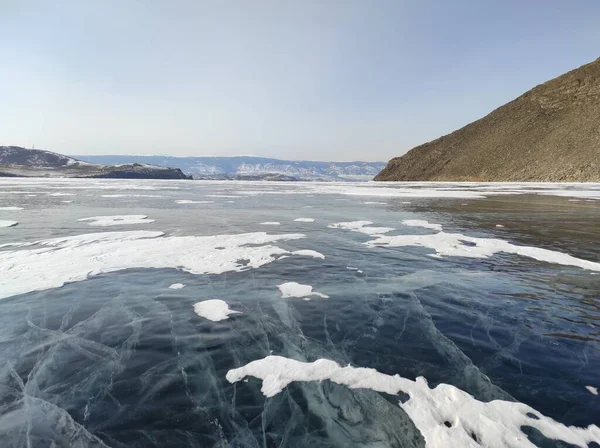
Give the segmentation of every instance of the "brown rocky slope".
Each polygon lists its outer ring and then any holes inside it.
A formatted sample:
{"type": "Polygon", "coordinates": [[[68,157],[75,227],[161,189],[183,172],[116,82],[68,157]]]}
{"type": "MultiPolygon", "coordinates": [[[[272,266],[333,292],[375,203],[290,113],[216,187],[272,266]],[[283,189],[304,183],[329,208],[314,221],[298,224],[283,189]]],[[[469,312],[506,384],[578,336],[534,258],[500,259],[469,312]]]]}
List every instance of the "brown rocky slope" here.
{"type": "Polygon", "coordinates": [[[592,62],[538,86],[480,119],[450,134],[414,148],[403,156],[392,159],[383,171],[374,178],[380,181],[544,181],[583,182],[600,181],[600,59],[592,62]]]}

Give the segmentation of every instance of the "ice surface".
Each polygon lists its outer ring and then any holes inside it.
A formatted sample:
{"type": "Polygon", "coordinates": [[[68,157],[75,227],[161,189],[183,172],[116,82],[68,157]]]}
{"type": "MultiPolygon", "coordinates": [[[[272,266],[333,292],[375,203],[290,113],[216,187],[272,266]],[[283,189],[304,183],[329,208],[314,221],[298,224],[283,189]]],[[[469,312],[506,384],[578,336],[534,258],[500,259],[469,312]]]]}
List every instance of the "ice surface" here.
{"type": "Polygon", "coordinates": [[[173,290],[181,289],[185,287],[185,285],[181,283],[174,283],[169,286],[169,289],[175,289],[173,290]]]}
{"type": "Polygon", "coordinates": [[[280,222],[270,221],[266,221],[268,222],[261,222],[260,225],[267,225],[276,226],[280,225],[280,222]]]}
{"type": "Polygon", "coordinates": [[[315,221],[315,219],[311,218],[297,218],[293,220],[296,222],[302,222],[311,223],[315,221]]]}
{"type": "Polygon", "coordinates": [[[442,226],[441,224],[429,223],[428,221],[424,220],[412,219],[414,220],[404,220],[403,219],[402,224],[406,226],[416,227],[420,227],[430,229],[441,231],[442,230],[442,226]]]}
{"type": "Polygon", "coordinates": [[[134,268],[173,268],[196,274],[220,274],[226,272],[248,270],[273,262],[280,256],[292,253],[269,243],[304,238],[302,234],[271,235],[260,232],[233,235],[162,237],[163,232],[140,231],[87,234],[28,243],[12,243],[29,248],[0,252],[0,299],[37,290],[60,287],[66,283],[80,281],[94,275],[134,268]]]}
{"type": "Polygon", "coordinates": [[[194,304],[194,312],[198,315],[212,321],[217,322],[223,320],[228,319],[230,314],[243,314],[238,311],[230,310],[228,305],[225,301],[218,299],[212,299],[210,300],[203,301],[194,304]]]}
{"type": "Polygon", "coordinates": [[[0,220],[0,228],[8,227],[12,227],[18,225],[18,221],[4,220],[0,220]]]}
{"type": "Polygon", "coordinates": [[[313,287],[309,285],[305,285],[294,282],[287,282],[277,286],[281,292],[282,298],[304,298],[309,301],[311,296],[317,296],[323,298],[330,298],[326,295],[318,292],[313,292],[313,287]]]}
{"type": "Polygon", "coordinates": [[[96,216],[78,219],[77,221],[84,222],[88,222],[88,225],[93,226],[104,226],[127,225],[150,223],[155,221],[152,219],[148,219],[147,215],[113,215],[111,216],[96,216]]]}
{"type": "Polygon", "coordinates": [[[175,200],[175,203],[180,204],[205,204],[214,203],[214,201],[203,201],[185,200],[175,200]]]}
{"type": "Polygon", "coordinates": [[[541,414],[534,409],[522,403],[496,400],[487,403],[479,401],[469,394],[451,385],[441,384],[431,390],[425,378],[419,376],[415,381],[396,375],[392,376],[381,373],[374,369],[348,366],[343,367],[329,359],[319,359],[311,363],[303,362],[280,356],[270,356],[250,362],[242,367],[229,370],[225,377],[231,384],[250,376],[263,380],[261,392],[267,397],[274,397],[292,382],[322,381],[326,380],[355,389],[369,389],[392,395],[403,393],[410,397],[399,405],[409,416],[423,436],[429,448],[466,447],[484,447],[494,448],[517,447],[535,448],[520,428],[527,425],[538,430],[548,438],[562,441],[584,448],[592,441],[600,442],[600,428],[594,424],[586,428],[568,427],[541,414]]]}
{"type": "Polygon", "coordinates": [[[598,389],[595,387],[587,385],[586,388],[588,391],[594,395],[598,395],[598,389]]]}
{"type": "Polygon", "coordinates": [[[23,207],[9,206],[5,207],[0,207],[0,211],[14,211],[23,210],[23,207]]]}

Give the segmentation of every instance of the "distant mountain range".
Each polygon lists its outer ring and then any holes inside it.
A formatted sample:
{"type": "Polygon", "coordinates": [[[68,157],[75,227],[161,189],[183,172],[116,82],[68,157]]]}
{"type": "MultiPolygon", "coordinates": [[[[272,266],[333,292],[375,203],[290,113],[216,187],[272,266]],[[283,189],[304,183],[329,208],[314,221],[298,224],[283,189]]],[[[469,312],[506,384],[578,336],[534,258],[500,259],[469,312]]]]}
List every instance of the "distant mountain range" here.
{"type": "Polygon", "coordinates": [[[31,149],[15,146],[0,146],[0,177],[69,177],[100,178],[128,178],[151,179],[187,179],[182,171],[176,168],[170,168],[145,164],[125,164],[117,165],[95,164],[79,160],[75,158],[48,151],[31,149]]]}
{"type": "Polygon", "coordinates": [[[441,138],[414,148],[402,157],[392,159],[387,166],[375,179],[385,181],[572,181],[577,182],[600,181],[600,59],[592,62],[538,86],[479,120],[441,138]]]}
{"type": "Polygon", "coordinates": [[[119,155],[89,156],[81,155],[73,157],[90,162],[104,164],[125,164],[138,163],[154,165],[175,167],[190,175],[195,179],[216,179],[261,180],[350,181],[363,181],[372,180],[385,166],[385,162],[337,162],[295,161],[249,156],[223,157],[190,157],[119,155]]]}

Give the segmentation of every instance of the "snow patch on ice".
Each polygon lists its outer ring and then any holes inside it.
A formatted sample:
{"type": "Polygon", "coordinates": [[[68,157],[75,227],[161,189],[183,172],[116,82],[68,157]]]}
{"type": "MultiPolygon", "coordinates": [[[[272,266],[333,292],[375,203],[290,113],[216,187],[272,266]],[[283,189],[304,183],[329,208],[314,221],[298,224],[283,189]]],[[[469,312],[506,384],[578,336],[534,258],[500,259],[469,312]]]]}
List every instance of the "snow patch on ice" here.
{"type": "Polygon", "coordinates": [[[152,219],[148,219],[147,215],[113,215],[111,216],[96,216],[78,219],[77,221],[82,222],[88,222],[88,225],[93,226],[104,226],[127,225],[150,223],[155,221],[152,219]]]}
{"type": "Polygon", "coordinates": [[[442,229],[442,225],[440,224],[430,223],[425,220],[421,220],[415,219],[413,220],[404,220],[403,219],[402,224],[406,226],[416,227],[420,227],[430,229],[441,231],[442,229]]]}
{"type": "Polygon", "coordinates": [[[206,197],[217,198],[229,198],[227,199],[235,198],[239,198],[243,196],[235,195],[217,194],[207,194],[206,197]]]}
{"type": "Polygon", "coordinates": [[[230,314],[243,314],[238,311],[230,310],[228,305],[225,301],[217,299],[212,299],[210,300],[203,301],[194,304],[194,312],[199,316],[215,322],[228,319],[230,314]]]}
{"type": "Polygon", "coordinates": [[[311,218],[297,218],[293,220],[296,222],[302,222],[311,223],[315,221],[315,219],[311,218]]]}
{"type": "Polygon", "coordinates": [[[18,221],[4,220],[0,220],[0,228],[11,227],[18,225],[18,221]]]}
{"type": "Polygon", "coordinates": [[[588,391],[594,395],[598,395],[598,389],[595,387],[591,386],[587,385],[589,386],[585,386],[588,391]]]}
{"type": "Polygon", "coordinates": [[[304,298],[304,300],[310,300],[310,296],[317,296],[323,298],[329,298],[329,296],[318,292],[313,292],[313,287],[309,285],[305,285],[294,282],[287,282],[277,286],[279,289],[283,298],[304,298]]]}
{"type": "Polygon", "coordinates": [[[181,283],[174,283],[169,286],[169,289],[173,289],[176,290],[184,288],[187,285],[185,285],[181,283]]]}
{"type": "Polygon", "coordinates": [[[221,274],[226,272],[243,271],[259,267],[277,260],[281,255],[291,255],[288,251],[270,243],[304,238],[303,234],[270,235],[264,232],[260,232],[232,235],[163,237],[163,232],[151,231],[123,231],[86,234],[25,243],[9,243],[19,249],[0,252],[0,299],[33,291],[62,287],[65,283],[82,281],[91,276],[135,268],[172,268],[195,274],[221,274]]]}
{"type": "Polygon", "coordinates": [[[353,221],[351,222],[347,222],[333,223],[328,225],[329,228],[338,228],[367,234],[372,236],[384,234],[396,229],[389,227],[373,227],[369,226],[374,223],[370,221],[353,221]]]}
{"type": "Polygon", "coordinates": [[[590,441],[600,442],[600,428],[594,424],[584,428],[563,425],[522,403],[497,400],[485,403],[477,400],[469,394],[451,385],[440,384],[431,390],[425,378],[419,377],[414,381],[396,375],[392,376],[381,373],[374,369],[348,366],[343,367],[331,360],[319,359],[311,363],[271,355],[227,372],[226,378],[231,384],[251,376],[262,380],[262,393],[267,397],[273,397],[294,381],[329,381],[355,389],[368,389],[397,396],[401,391],[410,397],[399,405],[408,415],[423,436],[428,448],[467,447],[478,448],[482,446],[493,448],[515,447],[536,448],[521,430],[522,426],[529,426],[537,429],[548,438],[562,441],[584,448],[590,441]]]}
{"type": "Polygon", "coordinates": [[[297,250],[292,252],[293,255],[306,256],[308,256],[314,258],[324,259],[325,257],[322,253],[312,250],[297,250]]]}
{"type": "Polygon", "coordinates": [[[175,203],[180,204],[205,204],[214,203],[214,201],[203,201],[185,200],[175,200],[175,203]]]}

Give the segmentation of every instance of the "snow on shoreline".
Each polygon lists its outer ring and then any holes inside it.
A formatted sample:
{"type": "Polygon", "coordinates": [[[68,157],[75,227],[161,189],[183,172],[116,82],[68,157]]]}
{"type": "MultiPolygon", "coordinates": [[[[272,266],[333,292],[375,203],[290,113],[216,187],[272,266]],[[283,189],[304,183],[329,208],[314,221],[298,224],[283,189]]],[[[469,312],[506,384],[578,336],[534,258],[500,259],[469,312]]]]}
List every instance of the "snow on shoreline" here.
{"type": "Polygon", "coordinates": [[[19,247],[19,249],[0,251],[0,299],[33,291],[60,287],[67,283],[81,281],[92,276],[134,268],[172,268],[195,274],[217,274],[253,269],[272,262],[284,255],[290,256],[294,254],[271,243],[305,238],[304,234],[292,234],[270,235],[264,232],[257,232],[231,235],[166,237],[161,231],[124,231],[86,234],[24,243],[9,243],[9,247],[19,247]]]}
{"type": "Polygon", "coordinates": [[[441,383],[432,390],[424,377],[419,377],[414,381],[397,375],[393,376],[381,373],[374,369],[348,366],[343,367],[331,360],[319,359],[311,363],[271,355],[228,371],[225,378],[232,384],[250,376],[262,380],[262,393],[267,397],[274,397],[292,382],[322,381],[326,380],[355,389],[368,389],[396,396],[401,392],[410,395],[405,403],[399,401],[399,406],[406,412],[425,439],[428,448],[466,447],[478,448],[484,446],[492,448],[515,447],[536,448],[521,430],[522,426],[531,426],[549,438],[559,440],[585,448],[590,441],[600,442],[600,428],[593,424],[586,428],[568,427],[542,414],[523,403],[498,400],[482,403],[469,394],[451,385],[441,383]]]}

